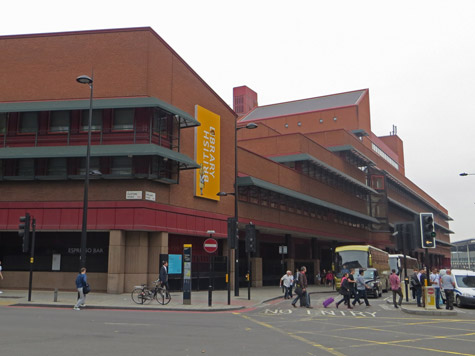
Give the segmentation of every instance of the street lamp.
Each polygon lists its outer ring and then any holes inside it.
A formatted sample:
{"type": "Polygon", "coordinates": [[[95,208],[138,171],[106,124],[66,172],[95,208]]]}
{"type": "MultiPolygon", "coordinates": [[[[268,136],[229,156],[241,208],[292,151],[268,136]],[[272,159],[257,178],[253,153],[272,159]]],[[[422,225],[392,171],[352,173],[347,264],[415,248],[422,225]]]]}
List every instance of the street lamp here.
{"type": "Polygon", "coordinates": [[[86,266],[86,254],[87,232],[87,224],[88,202],[88,189],[89,185],[90,163],[91,130],[92,116],[93,83],[93,80],[90,76],[82,75],[78,77],[77,76],[76,81],[81,84],[85,84],[89,85],[90,91],[89,115],[88,120],[88,137],[86,153],[86,159],[85,176],[84,187],[83,210],[83,214],[81,236],[80,266],[81,268],[86,266]]]}

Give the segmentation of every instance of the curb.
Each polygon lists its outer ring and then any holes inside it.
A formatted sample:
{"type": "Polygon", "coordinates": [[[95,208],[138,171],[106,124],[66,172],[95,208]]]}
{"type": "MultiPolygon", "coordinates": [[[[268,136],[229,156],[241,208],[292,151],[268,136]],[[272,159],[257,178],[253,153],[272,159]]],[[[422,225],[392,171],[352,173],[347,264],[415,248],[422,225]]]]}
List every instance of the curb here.
{"type": "MultiPolygon", "coordinates": [[[[85,309],[108,310],[119,310],[160,311],[178,311],[201,312],[213,312],[234,311],[244,309],[248,307],[241,306],[222,308],[206,309],[202,307],[180,308],[174,307],[170,308],[164,307],[140,307],[108,306],[88,305],[85,309]]],[[[34,304],[20,303],[10,305],[10,307],[36,307],[53,308],[68,309],[72,309],[72,305],[67,305],[61,304],[57,305],[36,303],[34,304]]]]}
{"type": "Polygon", "coordinates": [[[402,311],[409,314],[422,315],[444,316],[453,316],[458,314],[457,311],[453,310],[446,310],[442,311],[438,310],[422,310],[418,309],[418,310],[413,309],[409,309],[405,307],[402,306],[400,307],[402,311]]]}

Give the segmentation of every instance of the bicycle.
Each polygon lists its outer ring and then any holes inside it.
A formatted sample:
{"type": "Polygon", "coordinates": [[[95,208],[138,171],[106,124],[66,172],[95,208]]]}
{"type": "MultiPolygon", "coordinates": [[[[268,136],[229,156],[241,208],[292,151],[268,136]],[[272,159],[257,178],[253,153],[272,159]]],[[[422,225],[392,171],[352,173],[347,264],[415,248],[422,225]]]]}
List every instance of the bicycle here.
{"type": "Polygon", "coordinates": [[[171,300],[171,295],[165,287],[160,286],[159,280],[152,283],[156,286],[151,289],[145,284],[135,287],[131,294],[132,300],[137,304],[149,304],[154,298],[160,305],[167,305],[171,300]]]}

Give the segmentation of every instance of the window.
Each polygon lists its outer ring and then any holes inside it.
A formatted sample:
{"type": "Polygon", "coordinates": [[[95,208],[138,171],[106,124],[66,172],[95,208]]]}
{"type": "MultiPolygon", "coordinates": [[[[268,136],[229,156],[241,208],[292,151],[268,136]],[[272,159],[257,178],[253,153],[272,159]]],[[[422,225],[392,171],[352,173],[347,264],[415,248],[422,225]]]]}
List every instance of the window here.
{"type": "MultiPolygon", "coordinates": [[[[93,110],[92,112],[91,129],[93,131],[98,131],[102,130],[102,115],[103,111],[101,110],[93,110]]],[[[82,131],[86,131],[88,130],[89,110],[82,110],[81,113],[81,129],[82,131]]]]}
{"type": "Polygon", "coordinates": [[[48,170],[47,175],[52,176],[65,176],[67,173],[67,159],[65,158],[52,158],[48,160],[48,170]]]}
{"type": "Polygon", "coordinates": [[[7,114],[5,113],[0,113],[0,134],[4,134],[6,132],[6,128],[7,114]]]}
{"type": "Polygon", "coordinates": [[[36,133],[38,128],[38,113],[36,112],[24,112],[20,114],[19,132],[22,133],[36,133]]]}
{"type": "Polygon", "coordinates": [[[131,175],[132,173],[132,158],[130,157],[112,157],[111,172],[111,174],[116,175],[131,175]]]}
{"type": "Polygon", "coordinates": [[[134,121],[134,111],[136,111],[132,108],[128,109],[115,109],[114,111],[113,128],[115,130],[132,130],[134,126],[133,127],[134,121]]]}
{"type": "Polygon", "coordinates": [[[70,127],[70,112],[68,111],[52,111],[50,117],[50,132],[68,132],[70,127]]]}
{"type": "Polygon", "coordinates": [[[32,159],[19,159],[18,162],[17,171],[17,175],[20,176],[34,176],[34,160],[32,159]]]}
{"type": "MultiPolygon", "coordinates": [[[[90,171],[100,171],[100,161],[99,157],[90,157],[90,171]]],[[[79,171],[79,175],[85,175],[86,167],[86,158],[82,158],[80,164],[79,171]]]]}

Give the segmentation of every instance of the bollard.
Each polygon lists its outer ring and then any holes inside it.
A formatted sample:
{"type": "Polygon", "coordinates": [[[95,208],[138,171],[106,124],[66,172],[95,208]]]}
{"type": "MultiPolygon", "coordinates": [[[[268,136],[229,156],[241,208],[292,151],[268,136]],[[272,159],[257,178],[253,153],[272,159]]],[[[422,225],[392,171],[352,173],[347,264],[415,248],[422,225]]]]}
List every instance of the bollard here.
{"type": "Polygon", "coordinates": [[[57,302],[58,292],[58,288],[55,288],[54,293],[54,302],[57,302]]]}
{"type": "Polygon", "coordinates": [[[213,286],[210,284],[208,288],[208,306],[211,307],[212,305],[212,294],[213,286]]]}

